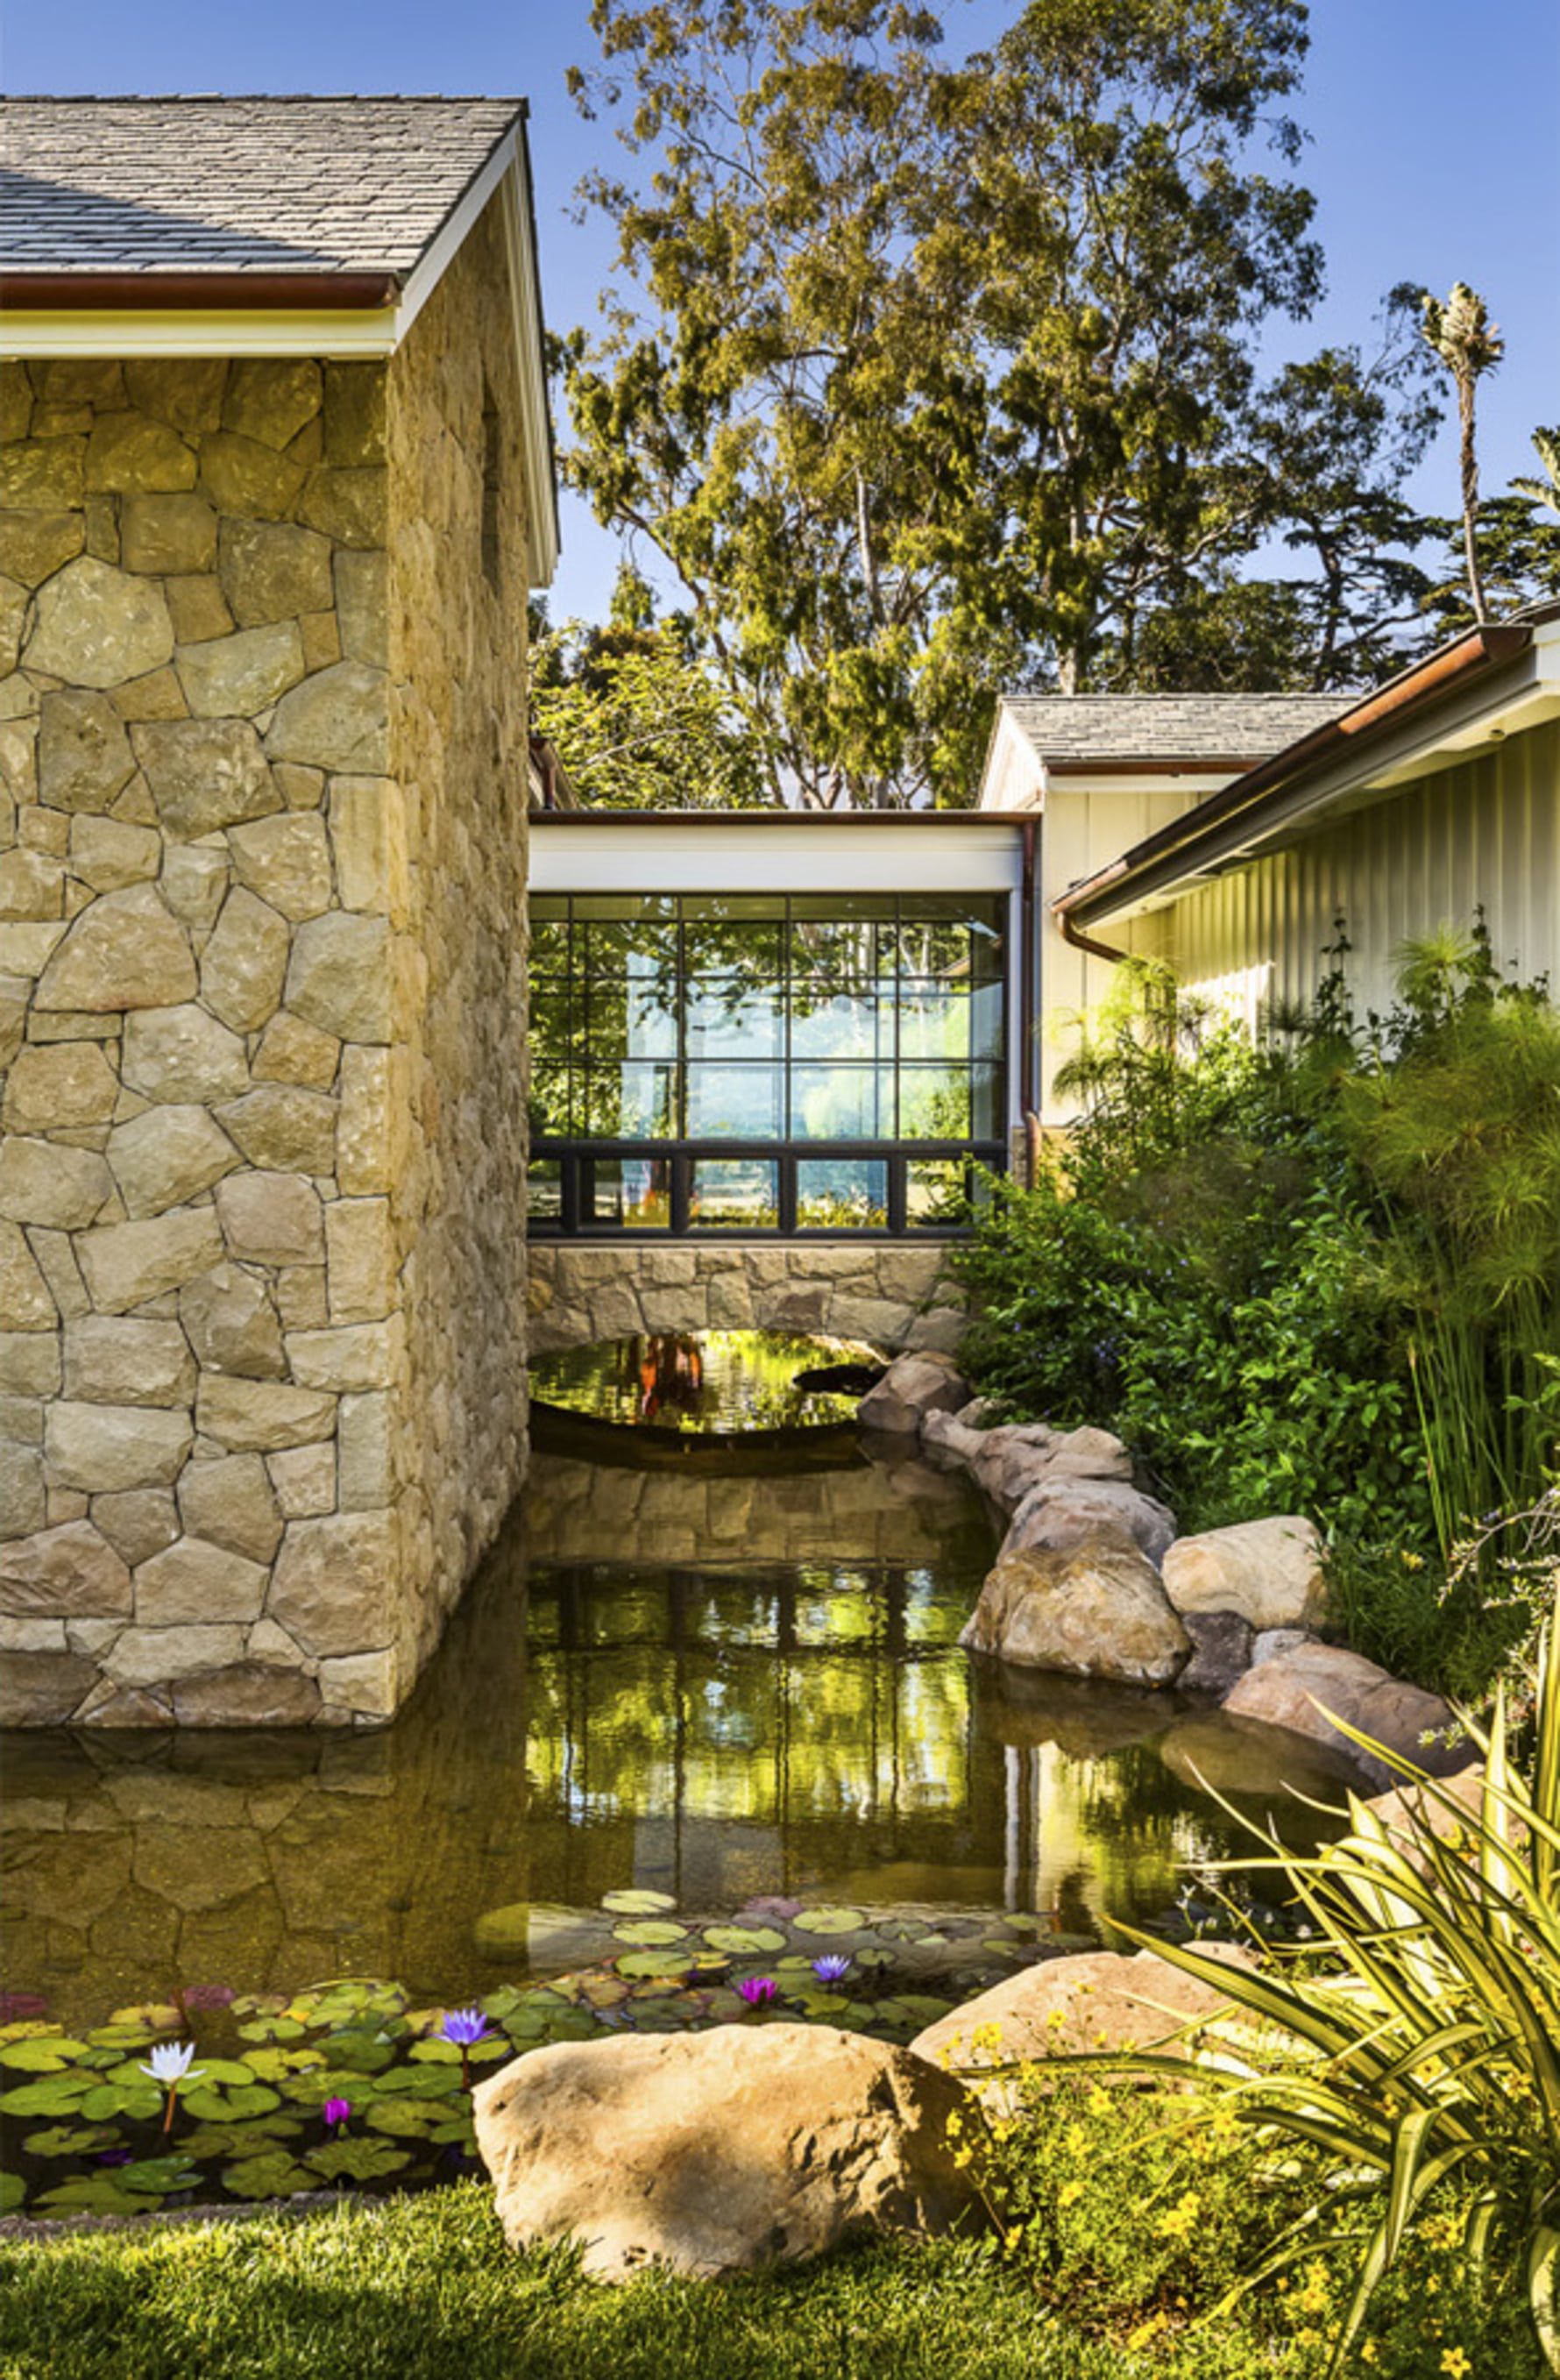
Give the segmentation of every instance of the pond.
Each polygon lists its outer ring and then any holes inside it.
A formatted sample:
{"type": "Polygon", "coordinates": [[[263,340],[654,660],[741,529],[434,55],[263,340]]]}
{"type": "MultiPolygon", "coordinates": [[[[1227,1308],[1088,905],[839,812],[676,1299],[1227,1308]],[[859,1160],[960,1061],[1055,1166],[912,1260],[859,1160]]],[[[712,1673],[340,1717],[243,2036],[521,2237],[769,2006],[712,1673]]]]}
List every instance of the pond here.
{"type": "Polygon", "coordinates": [[[6,1742],[0,2097],[6,2163],[42,2204],[49,2159],[64,2160],[66,2205],[115,2204],[130,2186],[93,2161],[130,2155],[146,2204],[198,2187],[160,2155],[152,2087],[136,2072],[157,2026],[192,2030],[210,2071],[187,2119],[205,2188],[302,2187],[321,2178],[420,2180],[467,2152],[457,2050],[427,2036],[441,2009],[479,1999],[497,2028],[482,2058],[527,2041],[742,2013],[736,1985],[766,1973],[803,2010],[901,2037],[1028,1957],[1095,1934],[1102,1911],[1153,1919],[1173,1903],[1184,1867],[1232,1846],[1233,1824],[1197,1786],[1199,1771],[1300,1837],[1314,1824],[1285,1786],[1336,1799],[1336,1774],[1317,1757],[1172,1696],[1086,1685],[972,1659],[955,1642],[995,1548],[993,1517],[963,1478],[832,1444],[821,1459],[711,1447],[688,1463],[587,1460],[571,1448],[538,1445],[530,1486],[402,1719],[367,1735],[17,1736],[6,1742]],[[362,2139],[324,2137],[320,2107],[345,2073],[362,2139]],[[843,1956],[847,1981],[828,1990],[811,1961],[843,1956]],[[64,2023],[67,2058],[25,2029],[64,2023]]]}
{"type": "Polygon", "coordinates": [[[858,1401],[884,1368],[870,1349],[855,1343],[766,1331],[734,1330],[635,1335],[543,1356],[532,1367],[532,1394],[537,1403],[595,1422],[702,1437],[740,1435],[750,1443],[757,1435],[854,1426],[858,1401]]]}

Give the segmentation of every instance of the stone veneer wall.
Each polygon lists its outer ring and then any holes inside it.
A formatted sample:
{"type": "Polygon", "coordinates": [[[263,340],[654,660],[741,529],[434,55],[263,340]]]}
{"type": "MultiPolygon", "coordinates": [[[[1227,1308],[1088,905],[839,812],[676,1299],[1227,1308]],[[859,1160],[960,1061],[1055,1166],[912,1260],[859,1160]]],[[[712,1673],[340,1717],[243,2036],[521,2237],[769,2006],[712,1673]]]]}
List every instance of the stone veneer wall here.
{"type": "Polygon", "coordinates": [[[530,1343],[533,1355],[632,1334],[753,1328],[865,1340],[890,1353],[912,1347],[953,1352],[963,1326],[962,1293],[948,1270],[947,1245],[895,1241],[835,1244],[805,1240],[659,1246],[641,1242],[609,1244],[537,1240],[530,1245],[530,1343]]]}
{"type": "Polygon", "coordinates": [[[0,395],[0,1632],[6,1718],[27,1723],[373,1722],[395,1707],[520,1475],[524,1390],[518,1325],[522,1172],[514,958],[522,907],[524,525],[499,224],[490,211],[391,364],[284,359],[66,359],[6,366],[0,395]],[[503,476],[496,592],[483,576],[484,407],[501,407],[503,476]]]}

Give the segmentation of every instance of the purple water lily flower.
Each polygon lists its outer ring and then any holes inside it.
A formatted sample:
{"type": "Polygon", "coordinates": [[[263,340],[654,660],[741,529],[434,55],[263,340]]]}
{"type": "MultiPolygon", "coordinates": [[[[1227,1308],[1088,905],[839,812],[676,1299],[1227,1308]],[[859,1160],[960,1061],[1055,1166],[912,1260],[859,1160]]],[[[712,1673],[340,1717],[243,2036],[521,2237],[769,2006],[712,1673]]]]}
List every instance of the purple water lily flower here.
{"type": "Polygon", "coordinates": [[[236,1998],[235,1988],[221,1985],[206,1985],[187,1987],[176,1996],[187,2010],[201,2012],[217,2011],[228,2007],[236,1998]]]}
{"type": "Polygon", "coordinates": [[[767,1976],[750,1976],[740,1979],[735,1985],[738,1995],[749,2009],[760,2010],[770,2006],[778,1996],[778,1985],[773,1978],[767,1976]]]}
{"type": "Polygon", "coordinates": [[[446,2012],[440,2027],[441,2036],[460,2049],[463,2087],[469,2087],[469,2055],[471,2048],[489,2037],[490,2030],[487,2019],[479,2008],[473,2006],[446,2012]]]}
{"type": "Polygon", "coordinates": [[[103,2167],[119,2167],[131,2163],[134,2154],[129,2148],[119,2147],[98,2152],[94,2162],[103,2167]]]}
{"type": "Polygon", "coordinates": [[[827,1985],[843,1981],[849,1973],[853,1962],[850,1956],[837,1953],[821,1955],[811,1961],[812,1971],[818,1982],[827,1985]]]}
{"type": "Polygon", "coordinates": [[[323,2103],[321,2112],[322,2119],[326,2127],[339,2133],[344,2131],[351,2115],[351,2103],[345,2098],[332,2096],[323,2103]]]}

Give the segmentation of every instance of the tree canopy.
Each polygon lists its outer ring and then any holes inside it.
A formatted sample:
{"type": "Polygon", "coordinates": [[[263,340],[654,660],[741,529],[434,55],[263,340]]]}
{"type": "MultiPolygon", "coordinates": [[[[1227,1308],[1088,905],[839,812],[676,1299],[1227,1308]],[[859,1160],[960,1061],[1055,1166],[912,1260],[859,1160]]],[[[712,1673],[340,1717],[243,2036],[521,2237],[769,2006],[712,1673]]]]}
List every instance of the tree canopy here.
{"type": "Polygon", "coordinates": [[[1399,657],[1394,636],[1433,586],[1414,559],[1421,525],[1397,493],[1437,422],[1421,346],[1394,309],[1380,355],[1336,346],[1263,383],[1255,354],[1264,325],[1308,313],[1323,283],[1289,106],[1306,52],[1302,0],[1031,0],[992,50],[951,56],[937,10],[890,0],[593,0],[601,62],[572,77],[581,107],[617,119],[625,162],[582,188],[616,224],[624,287],[558,348],[574,433],[564,468],[596,510],[677,586],[683,649],[745,728],[769,798],[887,806],[969,797],[998,685],[1027,681],[1070,689],[1165,684],[1333,686],[1378,675],[1399,657]]]}

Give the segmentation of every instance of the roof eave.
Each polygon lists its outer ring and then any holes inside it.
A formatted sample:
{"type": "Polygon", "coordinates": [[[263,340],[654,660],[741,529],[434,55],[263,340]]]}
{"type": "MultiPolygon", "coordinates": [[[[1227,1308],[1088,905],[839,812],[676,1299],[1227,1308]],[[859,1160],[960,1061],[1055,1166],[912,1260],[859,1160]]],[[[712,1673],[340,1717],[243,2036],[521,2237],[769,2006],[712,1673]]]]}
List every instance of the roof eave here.
{"type": "Polygon", "coordinates": [[[1328,767],[1373,747],[1472,681],[1494,674],[1521,657],[1533,643],[1534,621],[1514,621],[1473,629],[1361,699],[1348,710],[1250,770],[1193,810],[1160,829],[1090,877],[1068,888],[1050,905],[1058,918],[1080,928],[1119,917],[1151,898],[1214,866],[1259,834],[1269,835],[1305,804],[1308,791],[1328,767]]]}

